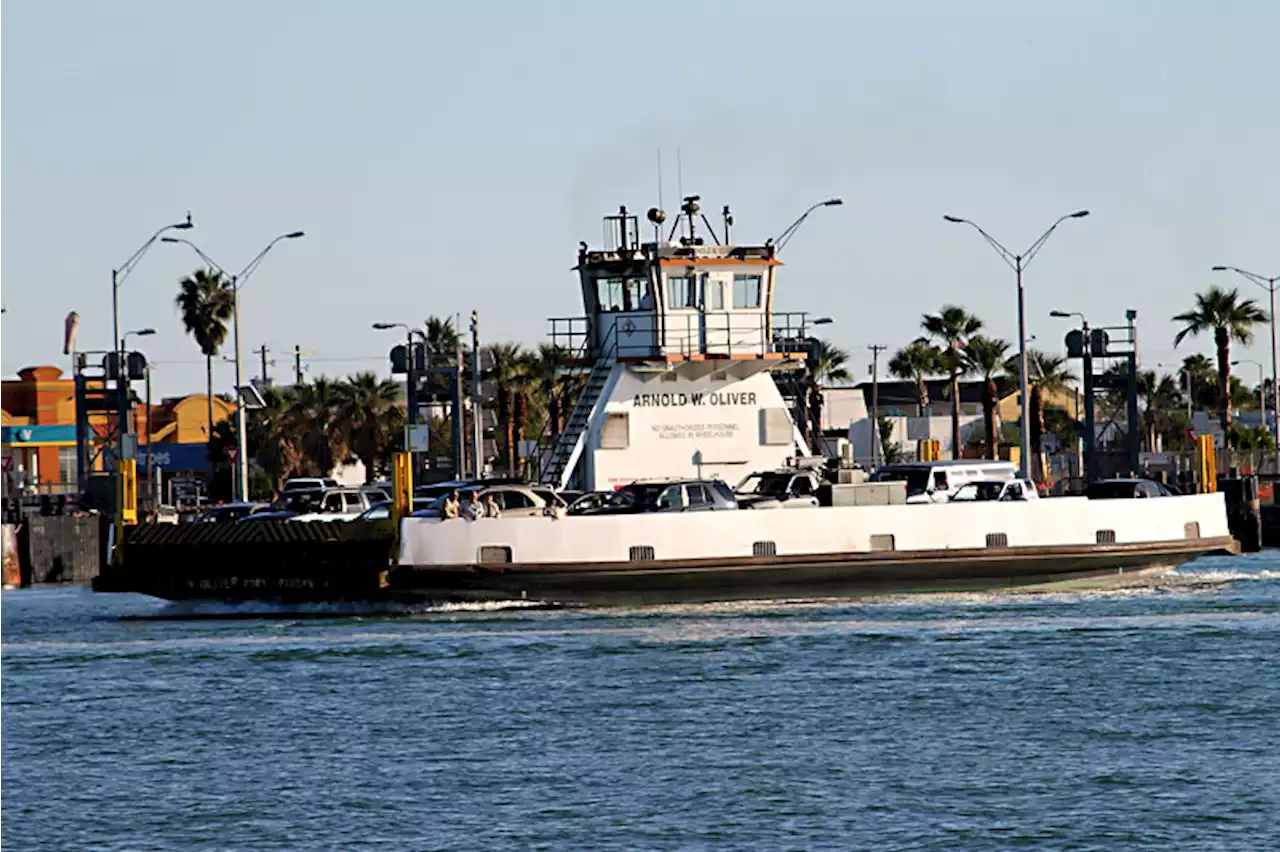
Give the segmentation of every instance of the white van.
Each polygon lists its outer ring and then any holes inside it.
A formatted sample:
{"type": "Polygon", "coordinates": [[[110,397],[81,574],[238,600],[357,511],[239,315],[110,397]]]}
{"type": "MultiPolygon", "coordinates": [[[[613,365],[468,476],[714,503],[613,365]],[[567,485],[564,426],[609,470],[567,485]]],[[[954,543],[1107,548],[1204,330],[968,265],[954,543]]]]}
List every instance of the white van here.
{"type": "Polygon", "coordinates": [[[982,481],[1003,481],[1017,479],[1020,471],[1017,465],[1011,462],[984,460],[955,460],[931,462],[913,462],[881,466],[872,476],[872,481],[905,481],[907,489],[907,503],[947,502],[960,486],[969,482],[982,481]]]}

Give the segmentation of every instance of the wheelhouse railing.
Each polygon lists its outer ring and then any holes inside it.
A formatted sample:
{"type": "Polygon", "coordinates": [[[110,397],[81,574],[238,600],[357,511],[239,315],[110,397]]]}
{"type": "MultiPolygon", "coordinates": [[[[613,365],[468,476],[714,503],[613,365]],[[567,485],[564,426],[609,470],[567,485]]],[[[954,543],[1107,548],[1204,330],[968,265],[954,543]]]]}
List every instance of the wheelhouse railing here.
{"type": "Polygon", "coordinates": [[[591,317],[550,318],[550,337],[553,345],[573,354],[578,361],[595,362],[606,350],[623,358],[711,355],[736,356],[807,352],[811,325],[805,312],[792,312],[767,314],[742,311],[707,311],[690,309],[669,311],[665,313],[602,312],[596,315],[597,333],[613,342],[607,347],[603,345],[593,352],[590,343],[593,334],[591,317]]]}

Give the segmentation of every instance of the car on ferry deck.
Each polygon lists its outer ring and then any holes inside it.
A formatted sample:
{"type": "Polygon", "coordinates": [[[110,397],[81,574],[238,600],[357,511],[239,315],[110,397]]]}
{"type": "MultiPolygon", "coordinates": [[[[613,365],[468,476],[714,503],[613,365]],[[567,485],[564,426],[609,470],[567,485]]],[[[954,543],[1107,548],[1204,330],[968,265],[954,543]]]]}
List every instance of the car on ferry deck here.
{"type": "Polygon", "coordinates": [[[412,517],[441,517],[444,503],[453,491],[458,491],[461,506],[469,495],[476,504],[481,504],[491,495],[504,517],[541,517],[558,508],[563,508],[563,501],[549,491],[551,500],[537,493],[548,489],[512,484],[488,485],[476,484],[465,487],[452,489],[434,499],[423,508],[413,512],[412,517]]]}
{"type": "Polygon", "coordinates": [[[871,480],[876,482],[905,481],[907,490],[907,503],[937,503],[948,502],[952,493],[966,482],[989,480],[1013,480],[1019,476],[1018,466],[1011,462],[988,460],[961,460],[926,462],[909,462],[882,466],[873,473],[871,480]]]}
{"type": "Polygon", "coordinates": [[[600,507],[580,512],[584,516],[727,510],[738,510],[738,502],[732,490],[722,480],[701,480],[691,479],[650,481],[631,483],[615,492],[610,500],[600,507]]]}
{"type": "Polygon", "coordinates": [[[818,491],[822,484],[821,479],[814,471],[804,469],[781,469],[753,473],[749,475],[733,490],[740,508],[762,509],[785,508],[806,508],[819,506],[818,491]]]}
{"type": "Polygon", "coordinates": [[[1039,499],[1039,493],[1032,482],[1021,479],[1012,480],[989,480],[968,482],[956,488],[949,498],[949,502],[965,502],[1022,501],[1039,499]]]}
{"type": "Polygon", "coordinates": [[[226,523],[238,521],[253,514],[265,511],[269,508],[269,504],[264,502],[232,502],[218,505],[205,509],[192,520],[193,523],[226,523]]]}

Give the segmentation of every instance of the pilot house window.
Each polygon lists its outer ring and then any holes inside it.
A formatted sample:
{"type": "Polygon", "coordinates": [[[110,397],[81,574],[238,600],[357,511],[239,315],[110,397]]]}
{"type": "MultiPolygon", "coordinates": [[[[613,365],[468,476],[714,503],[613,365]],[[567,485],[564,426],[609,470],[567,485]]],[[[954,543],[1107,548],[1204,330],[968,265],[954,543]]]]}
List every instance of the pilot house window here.
{"type": "Polygon", "coordinates": [[[675,309],[697,308],[696,291],[696,280],[694,276],[670,276],[668,280],[668,307],[675,309]]]}
{"type": "Polygon", "coordinates": [[[750,275],[740,274],[734,276],[733,308],[737,309],[746,308],[759,308],[761,304],[761,275],[750,275]]]}
{"type": "Polygon", "coordinates": [[[654,307],[648,278],[640,276],[631,276],[626,278],[615,277],[598,279],[596,283],[599,311],[610,312],[650,310],[654,307]]]}

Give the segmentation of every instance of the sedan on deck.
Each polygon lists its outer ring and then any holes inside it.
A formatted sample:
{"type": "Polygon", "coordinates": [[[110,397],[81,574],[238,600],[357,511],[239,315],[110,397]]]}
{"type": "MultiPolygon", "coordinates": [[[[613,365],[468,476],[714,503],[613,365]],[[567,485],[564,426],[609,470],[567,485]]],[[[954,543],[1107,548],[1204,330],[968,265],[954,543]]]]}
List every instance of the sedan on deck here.
{"type": "Polygon", "coordinates": [[[671,480],[665,481],[632,483],[618,490],[608,502],[598,508],[585,510],[579,513],[584,516],[720,510],[737,510],[738,505],[735,495],[728,485],[719,480],[671,480]]]}
{"type": "MultiPolygon", "coordinates": [[[[482,505],[487,496],[492,496],[503,517],[530,517],[541,516],[563,507],[563,501],[549,491],[545,496],[539,493],[545,489],[514,485],[498,485],[482,486],[478,485],[458,489],[461,509],[469,495],[477,505],[482,505]]],[[[441,517],[444,504],[452,491],[435,498],[426,508],[413,512],[413,517],[441,517]]]]}

